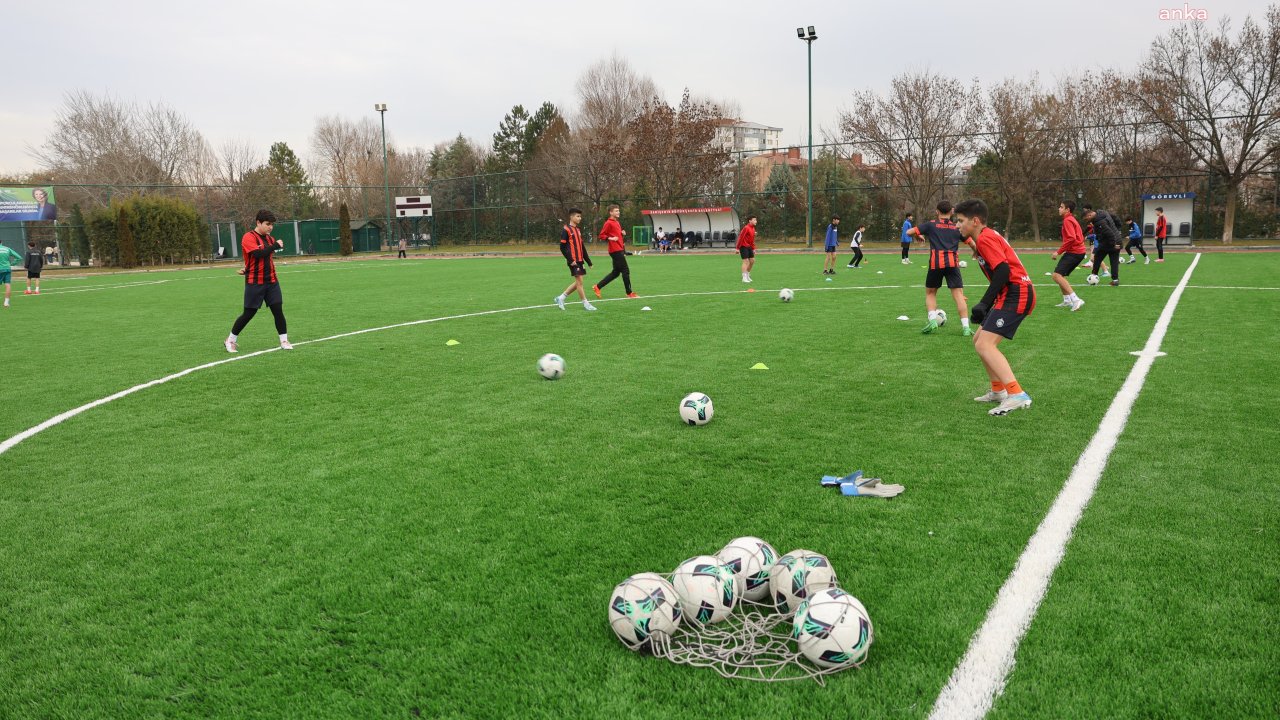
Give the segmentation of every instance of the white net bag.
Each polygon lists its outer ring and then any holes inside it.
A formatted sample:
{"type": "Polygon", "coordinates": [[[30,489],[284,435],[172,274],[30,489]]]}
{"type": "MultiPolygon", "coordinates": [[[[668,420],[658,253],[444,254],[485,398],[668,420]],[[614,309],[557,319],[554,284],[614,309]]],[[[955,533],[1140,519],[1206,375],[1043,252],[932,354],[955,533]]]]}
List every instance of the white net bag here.
{"type": "Polygon", "coordinates": [[[615,588],[609,607],[610,626],[628,648],[691,666],[712,668],[725,677],[769,682],[810,679],[824,685],[825,676],[864,664],[875,633],[865,608],[856,598],[838,587],[835,573],[825,555],[804,550],[793,551],[779,558],[771,546],[755,538],[741,538],[731,543],[719,555],[691,557],[670,574],[642,573],[629,578],[615,588]]]}

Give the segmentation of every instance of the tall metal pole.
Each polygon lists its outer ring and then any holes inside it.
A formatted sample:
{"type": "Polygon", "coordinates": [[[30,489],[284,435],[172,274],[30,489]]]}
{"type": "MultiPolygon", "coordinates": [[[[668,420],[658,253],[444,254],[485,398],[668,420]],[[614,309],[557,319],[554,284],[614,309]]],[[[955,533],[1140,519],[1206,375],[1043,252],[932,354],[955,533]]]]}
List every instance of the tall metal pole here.
{"type": "Polygon", "coordinates": [[[806,247],[812,247],[813,207],[812,191],[813,181],[813,113],[812,90],[812,42],[817,38],[811,38],[806,40],[808,59],[808,164],[806,243],[806,247]]]}
{"type": "Polygon", "coordinates": [[[391,198],[389,192],[389,180],[388,157],[386,142],[385,125],[385,113],[387,109],[385,103],[378,106],[381,118],[382,141],[384,172],[384,186],[387,239],[388,247],[391,243],[393,234],[391,223],[391,198]]]}

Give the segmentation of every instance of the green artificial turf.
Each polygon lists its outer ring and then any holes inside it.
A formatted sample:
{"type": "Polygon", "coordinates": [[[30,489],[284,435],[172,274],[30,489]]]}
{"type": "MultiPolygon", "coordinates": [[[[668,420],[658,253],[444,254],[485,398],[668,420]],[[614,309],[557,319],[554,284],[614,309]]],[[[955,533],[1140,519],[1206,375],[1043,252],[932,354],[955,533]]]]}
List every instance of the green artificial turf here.
{"type": "MultiPolygon", "coordinates": [[[[747,294],[734,256],[641,255],[630,259],[639,300],[622,300],[617,280],[595,314],[549,304],[570,277],[556,257],[302,263],[279,269],[295,352],[272,352],[207,368],[83,413],[0,454],[0,717],[688,717],[924,717],[1119,388],[1192,256],[1122,270],[1122,287],[1078,288],[1087,305],[1079,314],[1056,308],[1057,290],[1040,285],[1040,306],[1005,349],[1034,406],[997,419],[973,401],[987,381],[946,290],[940,304],[952,317],[940,333],[923,337],[923,258],[909,268],[884,255],[824,282],[821,255],[761,255],[747,294]],[[877,637],[865,667],[815,683],[755,684],[627,652],[605,623],[610,589],[631,573],[670,569],[744,534],[829,555],[845,588],[866,603],[877,637]],[[844,498],[817,479],[858,469],[908,488],[894,501],[844,498]],[[676,404],[691,390],[712,396],[716,419],[701,429],[680,425],[676,404]],[[309,340],[400,323],[527,306],[541,307],[431,322],[304,345],[309,340]],[[533,364],[546,351],[563,355],[569,371],[556,383],[538,377],[533,364]],[[782,286],[797,289],[794,303],[777,301],[782,286]]],[[[1164,348],[1029,634],[994,715],[1008,717],[1273,717],[1277,711],[1277,420],[1275,321],[1280,290],[1192,289],[1183,295],[1164,348]]],[[[240,307],[242,279],[228,268],[50,280],[40,298],[17,296],[0,318],[9,391],[0,437],[5,439],[71,408],[184,369],[229,358],[220,345],[240,307]]],[[[1280,254],[1204,255],[1191,285],[1279,287],[1280,254]]],[[[265,309],[240,337],[242,355],[276,346],[265,309]]],[[[1053,263],[1042,253],[1023,257],[1037,284],[1053,263]]],[[[986,286],[970,266],[970,301],[986,286]]]]}

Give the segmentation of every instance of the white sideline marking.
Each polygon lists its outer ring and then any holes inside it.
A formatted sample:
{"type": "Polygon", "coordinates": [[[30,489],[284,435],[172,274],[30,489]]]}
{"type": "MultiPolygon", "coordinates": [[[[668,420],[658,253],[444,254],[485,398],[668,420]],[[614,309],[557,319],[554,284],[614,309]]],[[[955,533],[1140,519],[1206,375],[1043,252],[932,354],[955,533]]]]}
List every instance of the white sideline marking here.
{"type": "MultiPolygon", "coordinates": [[[[134,386],[62,413],[7,439],[0,443],[0,456],[21,442],[82,413],[139,391],[175,380],[198,371],[278,351],[277,347],[224,359],[188,368],[158,379],[134,386]]],[[[429,324],[451,320],[537,309],[554,308],[555,304],[544,304],[482,311],[410,321],[348,332],[316,339],[294,342],[295,347],[393,329],[429,324]]],[[[741,294],[748,294],[745,290],[676,293],[640,296],[642,299],[741,294]]],[[[895,288],[901,286],[888,285],[842,288],[809,288],[800,290],[849,290],[895,288]]],[[[629,298],[612,298],[595,301],[598,303],[623,301],[629,298]]],[[[776,290],[765,290],[760,292],[776,292],[776,290]]],[[[581,304],[575,301],[566,304],[581,304]]]]}
{"type": "Polygon", "coordinates": [[[1017,648],[1030,625],[1047,590],[1051,577],[1062,559],[1074,529],[1090,499],[1154,362],[1179,300],[1201,256],[1197,254],[1163,309],[1144,348],[1048,513],[1032,537],[1012,572],[1000,590],[982,625],[973,637],[968,649],[935,702],[929,717],[933,719],[979,719],[985,716],[1005,687],[1006,680],[1014,665],[1017,648]]]}

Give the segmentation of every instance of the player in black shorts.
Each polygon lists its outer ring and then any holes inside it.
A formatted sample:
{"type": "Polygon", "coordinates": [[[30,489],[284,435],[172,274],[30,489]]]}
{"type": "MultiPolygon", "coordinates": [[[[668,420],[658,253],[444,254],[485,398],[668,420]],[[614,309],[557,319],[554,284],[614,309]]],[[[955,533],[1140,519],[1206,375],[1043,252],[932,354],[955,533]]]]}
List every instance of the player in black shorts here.
{"type": "Polygon", "coordinates": [[[1084,219],[1093,224],[1098,245],[1094,253],[1093,264],[1095,273],[1101,268],[1103,260],[1109,258],[1112,275],[1111,286],[1119,286],[1119,259],[1122,242],[1122,238],[1118,222],[1113,214],[1105,210],[1095,210],[1089,205],[1083,205],[1084,219]]]}
{"type": "Polygon", "coordinates": [[[937,294],[944,279],[955,301],[963,329],[963,335],[968,337],[973,335],[969,317],[969,311],[963,291],[963,280],[958,263],[958,248],[963,243],[967,243],[951,219],[953,207],[949,201],[943,200],[936,205],[937,218],[907,230],[908,234],[926,239],[930,247],[929,264],[925,282],[926,292],[927,325],[921,331],[927,335],[938,329],[946,316],[937,309],[937,294]]]}
{"type": "Polygon", "coordinates": [[[560,248],[568,265],[573,281],[563,292],[553,299],[560,309],[565,310],[565,301],[569,293],[576,292],[581,298],[585,310],[593,311],[597,308],[587,300],[582,280],[586,272],[586,267],[592,265],[583,242],[580,227],[583,211],[573,207],[569,211],[569,223],[563,227],[560,242],[560,248]]]}
{"type": "Polygon", "coordinates": [[[286,322],[282,307],[282,296],[273,260],[274,251],[283,249],[283,243],[270,235],[277,217],[270,210],[259,210],[255,219],[255,229],[244,234],[241,242],[245,262],[243,270],[245,281],[243,312],[234,322],[231,332],[224,342],[225,349],[232,354],[238,352],[238,336],[260,308],[264,302],[273,314],[281,348],[285,350],[294,349],[288,339],[286,322]]]}

